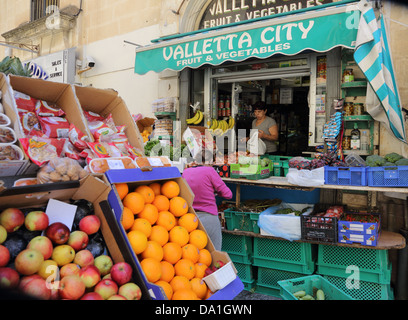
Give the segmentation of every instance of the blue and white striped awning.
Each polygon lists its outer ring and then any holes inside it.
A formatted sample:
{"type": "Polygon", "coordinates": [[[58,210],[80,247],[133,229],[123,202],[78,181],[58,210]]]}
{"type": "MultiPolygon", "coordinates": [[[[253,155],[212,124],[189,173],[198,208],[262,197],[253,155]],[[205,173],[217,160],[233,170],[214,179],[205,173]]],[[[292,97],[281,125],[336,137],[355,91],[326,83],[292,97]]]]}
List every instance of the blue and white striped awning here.
{"type": "MultiPolygon", "coordinates": [[[[355,49],[354,59],[362,71],[383,108],[377,109],[376,114],[372,114],[374,119],[382,122],[385,126],[391,130],[395,137],[406,143],[406,137],[404,125],[404,119],[393,68],[386,30],[382,14],[377,18],[371,5],[364,0],[358,4],[361,14],[355,49]]],[[[368,109],[369,114],[371,109],[368,109]]]]}

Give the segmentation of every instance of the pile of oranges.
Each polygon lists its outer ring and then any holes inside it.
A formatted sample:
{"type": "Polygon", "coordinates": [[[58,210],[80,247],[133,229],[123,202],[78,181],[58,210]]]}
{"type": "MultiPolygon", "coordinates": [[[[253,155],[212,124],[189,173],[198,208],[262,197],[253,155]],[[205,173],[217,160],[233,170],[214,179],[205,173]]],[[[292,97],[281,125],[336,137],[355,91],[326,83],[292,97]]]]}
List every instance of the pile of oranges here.
{"type": "Polygon", "coordinates": [[[188,202],[180,196],[180,187],[176,181],[170,180],[162,183],[155,182],[148,185],[139,185],[132,191],[126,183],[114,184],[122,201],[124,207],[122,215],[122,225],[126,232],[129,242],[138,258],[147,280],[162,287],[169,300],[197,300],[206,299],[213,294],[202,279],[205,275],[205,270],[211,265],[212,259],[210,252],[205,248],[208,241],[207,234],[198,228],[198,219],[196,215],[188,212],[188,202]]]}

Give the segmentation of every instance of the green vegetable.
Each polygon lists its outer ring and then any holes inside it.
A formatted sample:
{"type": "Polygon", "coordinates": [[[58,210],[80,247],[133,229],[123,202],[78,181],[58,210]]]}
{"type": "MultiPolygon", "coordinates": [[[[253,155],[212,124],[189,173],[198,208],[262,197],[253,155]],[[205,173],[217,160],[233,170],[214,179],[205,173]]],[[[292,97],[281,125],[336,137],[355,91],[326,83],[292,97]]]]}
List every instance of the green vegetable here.
{"type": "Polygon", "coordinates": [[[310,294],[309,296],[308,294],[300,298],[300,300],[314,300],[314,299],[310,294]]]}
{"type": "Polygon", "coordinates": [[[400,166],[408,166],[408,160],[407,158],[403,158],[395,162],[395,165],[400,166]]]}
{"type": "Polygon", "coordinates": [[[296,292],[292,294],[294,295],[294,296],[298,298],[304,297],[306,294],[307,293],[303,290],[299,291],[296,292]]]}
{"type": "Polygon", "coordinates": [[[316,295],[316,299],[319,300],[325,300],[325,295],[323,290],[319,289],[318,291],[317,289],[316,295]]]}
{"type": "Polygon", "coordinates": [[[389,153],[384,156],[384,158],[386,161],[394,163],[399,160],[403,158],[404,157],[399,154],[394,152],[390,153],[389,153]]]}
{"type": "Polygon", "coordinates": [[[367,166],[373,167],[377,167],[382,166],[386,163],[386,160],[382,157],[378,155],[369,155],[371,156],[367,156],[366,161],[367,166]]]}
{"type": "Polygon", "coordinates": [[[388,161],[382,166],[395,166],[395,163],[393,163],[388,161]]]}

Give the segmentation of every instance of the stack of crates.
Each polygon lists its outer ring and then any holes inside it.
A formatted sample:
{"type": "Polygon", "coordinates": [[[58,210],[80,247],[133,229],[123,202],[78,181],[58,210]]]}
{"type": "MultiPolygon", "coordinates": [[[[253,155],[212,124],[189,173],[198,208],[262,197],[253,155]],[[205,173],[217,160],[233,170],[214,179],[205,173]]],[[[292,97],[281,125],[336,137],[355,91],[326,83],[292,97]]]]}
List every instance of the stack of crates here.
{"type": "Polygon", "coordinates": [[[357,300],[393,300],[393,291],[390,285],[391,279],[391,264],[389,260],[387,250],[382,250],[326,245],[318,245],[317,273],[326,278],[327,280],[352,297],[357,300]]]}
{"type": "Polygon", "coordinates": [[[260,237],[254,237],[253,265],[257,268],[257,282],[256,291],[263,294],[266,294],[280,298],[280,288],[278,281],[302,277],[306,275],[313,274],[315,269],[316,253],[316,248],[313,244],[307,243],[260,237]]]}
{"type": "Polygon", "coordinates": [[[254,277],[254,273],[252,269],[253,257],[253,237],[241,235],[237,235],[224,232],[222,234],[222,251],[227,252],[234,265],[238,272],[238,276],[243,283],[246,290],[250,290],[254,289],[256,285],[256,281],[254,277]]]}

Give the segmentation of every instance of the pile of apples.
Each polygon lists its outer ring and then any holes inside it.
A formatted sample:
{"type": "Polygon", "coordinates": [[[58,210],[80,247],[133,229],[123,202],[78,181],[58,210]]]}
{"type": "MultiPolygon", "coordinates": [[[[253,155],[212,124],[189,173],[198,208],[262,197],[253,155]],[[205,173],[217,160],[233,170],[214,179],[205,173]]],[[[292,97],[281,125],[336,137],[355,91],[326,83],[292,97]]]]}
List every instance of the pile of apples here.
{"type": "Polygon", "coordinates": [[[81,217],[76,230],[71,231],[65,224],[58,222],[50,224],[48,216],[44,211],[30,211],[26,215],[18,208],[7,208],[0,213],[0,289],[9,290],[27,297],[44,300],[141,300],[141,288],[132,281],[133,268],[127,262],[114,262],[108,254],[101,254],[96,256],[88,249],[89,237],[99,232],[101,221],[94,213],[81,217]],[[35,236],[29,241],[27,246],[18,253],[11,254],[6,245],[6,239],[21,228],[25,228],[29,232],[35,232],[35,236]]]}

